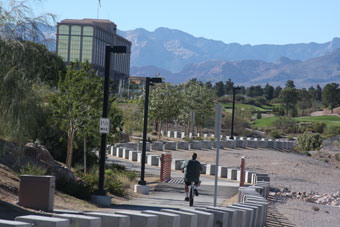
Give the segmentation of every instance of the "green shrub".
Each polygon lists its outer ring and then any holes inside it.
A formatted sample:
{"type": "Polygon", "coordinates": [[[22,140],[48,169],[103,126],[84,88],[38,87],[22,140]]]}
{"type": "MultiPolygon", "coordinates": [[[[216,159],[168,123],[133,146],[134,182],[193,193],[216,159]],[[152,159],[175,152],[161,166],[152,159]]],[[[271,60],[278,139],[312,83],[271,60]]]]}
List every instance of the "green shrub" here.
{"type": "Polygon", "coordinates": [[[324,132],[323,133],[324,137],[328,137],[326,138],[330,137],[340,135],[340,126],[336,126],[332,125],[332,126],[325,128],[324,132]]]}
{"type": "Polygon", "coordinates": [[[296,130],[296,122],[293,118],[289,117],[279,117],[278,119],[273,122],[273,126],[277,129],[283,130],[284,132],[289,133],[294,133],[296,130]]]}
{"type": "Polygon", "coordinates": [[[67,180],[63,178],[57,178],[56,183],[56,189],[62,192],[70,195],[80,199],[86,200],[90,198],[93,192],[90,187],[86,182],[79,181],[75,181],[67,180]]]}
{"type": "Polygon", "coordinates": [[[297,130],[299,133],[310,132],[314,133],[318,133],[322,134],[326,126],[326,124],[322,122],[300,122],[298,125],[297,130]]]}
{"type": "Polygon", "coordinates": [[[271,129],[269,128],[265,128],[264,130],[265,134],[269,134],[271,131],[271,129]]]}
{"type": "Polygon", "coordinates": [[[25,166],[20,169],[20,174],[22,175],[26,174],[31,175],[46,175],[47,171],[47,169],[45,169],[34,164],[30,162],[28,162],[25,166]]]}
{"type": "Polygon", "coordinates": [[[276,130],[272,130],[270,133],[270,136],[274,138],[275,139],[281,138],[281,132],[280,132],[276,130]]]}
{"type": "Polygon", "coordinates": [[[304,151],[306,151],[319,150],[322,144],[323,140],[322,136],[318,133],[309,133],[305,132],[304,134],[299,136],[298,139],[298,146],[299,150],[304,151]]]}
{"type": "Polygon", "coordinates": [[[260,111],[257,111],[256,119],[261,119],[262,117],[262,115],[260,111]]]}

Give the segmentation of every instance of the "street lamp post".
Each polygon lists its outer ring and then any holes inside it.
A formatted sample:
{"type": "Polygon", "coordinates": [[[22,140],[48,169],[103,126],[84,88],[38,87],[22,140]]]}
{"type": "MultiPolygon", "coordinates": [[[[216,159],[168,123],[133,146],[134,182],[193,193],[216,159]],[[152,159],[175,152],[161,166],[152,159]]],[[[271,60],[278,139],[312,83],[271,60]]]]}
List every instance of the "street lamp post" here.
{"type": "MultiPolygon", "coordinates": [[[[126,46],[113,46],[107,45],[105,51],[105,61],[104,82],[104,88],[103,107],[103,111],[102,118],[106,119],[108,114],[108,107],[109,91],[110,69],[110,61],[111,61],[110,57],[111,53],[116,54],[122,53],[126,53],[128,51],[127,50],[126,46]]],[[[99,176],[98,189],[96,192],[97,195],[106,195],[106,191],[104,189],[104,182],[106,151],[106,139],[107,135],[106,133],[102,133],[101,138],[101,148],[100,152],[99,169],[99,176]]]]}
{"type": "Polygon", "coordinates": [[[232,121],[231,130],[231,134],[230,139],[234,140],[232,139],[234,139],[233,134],[234,136],[234,120],[235,104],[235,96],[236,90],[240,90],[242,88],[238,87],[233,87],[233,98],[232,113],[232,121]]]}
{"type": "Polygon", "coordinates": [[[139,185],[146,185],[146,182],[144,178],[145,176],[145,165],[146,153],[146,149],[147,129],[148,114],[149,94],[149,86],[154,84],[156,83],[160,83],[162,82],[162,78],[156,77],[152,78],[148,77],[146,77],[145,84],[145,94],[144,113],[144,119],[143,134],[143,138],[141,164],[141,176],[139,181],[138,182],[139,185]]]}

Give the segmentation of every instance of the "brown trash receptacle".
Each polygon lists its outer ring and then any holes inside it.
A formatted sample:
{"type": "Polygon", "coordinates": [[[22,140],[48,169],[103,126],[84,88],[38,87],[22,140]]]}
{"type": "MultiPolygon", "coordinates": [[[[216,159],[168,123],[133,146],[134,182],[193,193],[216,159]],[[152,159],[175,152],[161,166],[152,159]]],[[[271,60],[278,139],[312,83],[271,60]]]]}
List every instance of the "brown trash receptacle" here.
{"type": "Polygon", "coordinates": [[[19,205],[29,208],[46,211],[53,211],[54,204],[55,184],[55,176],[31,175],[20,175],[19,201],[19,205]]]}

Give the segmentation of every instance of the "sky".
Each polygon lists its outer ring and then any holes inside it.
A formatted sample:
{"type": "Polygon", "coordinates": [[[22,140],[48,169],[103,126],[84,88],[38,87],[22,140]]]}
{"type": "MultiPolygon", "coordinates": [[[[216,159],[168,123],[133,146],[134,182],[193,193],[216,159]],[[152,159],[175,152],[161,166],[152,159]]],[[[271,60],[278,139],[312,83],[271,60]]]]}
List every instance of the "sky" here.
{"type": "MultiPolygon", "coordinates": [[[[120,30],[126,31],[141,28],[152,31],[159,27],[164,27],[181,30],[194,36],[222,41],[226,43],[255,44],[273,44],[306,43],[313,42],[322,43],[330,41],[335,37],[340,37],[340,0],[142,0],[101,0],[101,6],[99,10],[99,19],[108,19],[114,22],[120,30]]],[[[98,0],[43,0],[38,4],[33,5],[35,15],[46,13],[53,13],[57,15],[57,21],[67,19],[97,18],[98,0]]]]}

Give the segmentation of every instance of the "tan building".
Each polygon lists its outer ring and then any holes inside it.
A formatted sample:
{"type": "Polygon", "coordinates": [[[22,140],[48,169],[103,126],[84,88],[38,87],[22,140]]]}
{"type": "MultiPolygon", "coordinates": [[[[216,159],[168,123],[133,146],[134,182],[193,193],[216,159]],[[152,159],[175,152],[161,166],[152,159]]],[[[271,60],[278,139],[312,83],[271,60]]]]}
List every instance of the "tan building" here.
{"type": "Polygon", "coordinates": [[[131,42],[120,36],[116,32],[118,26],[109,20],[93,19],[84,19],[80,20],[72,19],[66,19],[57,24],[57,54],[65,60],[63,61],[67,64],[70,62],[78,60],[83,62],[88,61],[92,64],[95,70],[99,75],[104,76],[105,48],[106,45],[117,46],[127,46],[127,54],[116,54],[115,58],[111,54],[110,78],[114,80],[118,80],[124,83],[128,79],[130,71],[131,42]]]}

